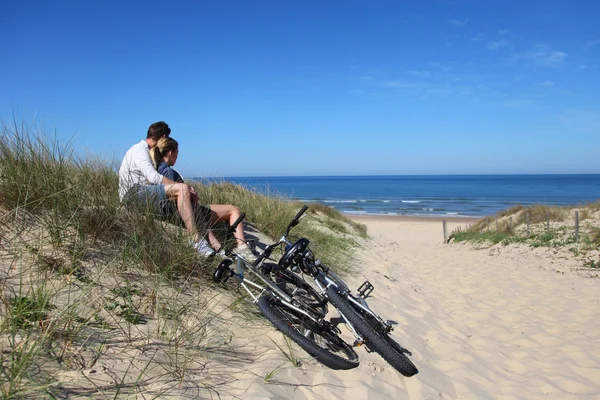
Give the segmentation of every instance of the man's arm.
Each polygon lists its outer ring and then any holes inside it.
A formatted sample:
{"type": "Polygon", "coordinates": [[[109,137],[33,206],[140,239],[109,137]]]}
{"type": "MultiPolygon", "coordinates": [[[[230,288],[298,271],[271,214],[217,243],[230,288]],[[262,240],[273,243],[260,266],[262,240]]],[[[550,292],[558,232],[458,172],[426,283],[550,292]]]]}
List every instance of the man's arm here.
{"type": "Polygon", "coordinates": [[[173,181],[163,182],[164,177],[156,171],[153,165],[147,148],[137,147],[135,152],[132,156],[134,163],[147,181],[151,184],[165,184],[174,183],[173,181]]]}

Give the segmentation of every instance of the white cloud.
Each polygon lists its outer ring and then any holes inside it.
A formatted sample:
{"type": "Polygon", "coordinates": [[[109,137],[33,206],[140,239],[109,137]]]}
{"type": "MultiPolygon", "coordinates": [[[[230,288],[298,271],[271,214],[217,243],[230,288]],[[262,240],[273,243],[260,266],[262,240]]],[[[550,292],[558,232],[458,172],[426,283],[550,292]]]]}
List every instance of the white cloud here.
{"type": "Polygon", "coordinates": [[[503,47],[506,47],[510,45],[510,43],[509,41],[505,39],[501,39],[501,40],[489,42],[486,47],[490,50],[498,50],[503,47]]]}
{"type": "Polygon", "coordinates": [[[420,77],[427,77],[431,76],[431,73],[429,71],[425,70],[409,70],[408,69],[407,74],[420,77]]]}
{"type": "Polygon", "coordinates": [[[430,85],[420,82],[415,82],[396,80],[389,80],[381,82],[380,86],[389,88],[406,89],[421,89],[430,85]]]}
{"type": "Polygon", "coordinates": [[[600,45],[600,39],[598,39],[590,41],[585,44],[584,44],[583,48],[586,49],[596,46],[600,45]]]}
{"type": "Polygon", "coordinates": [[[555,85],[555,83],[551,81],[545,81],[541,83],[541,85],[546,87],[550,87],[555,85]]]}
{"type": "Polygon", "coordinates": [[[462,27],[466,25],[468,21],[468,19],[462,20],[454,19],[450,21],[450,24],[456,27],[462,27]]]}
{"type": "Polygon", "coordinates": [[[552,50],[548,46],[544,45],[535,45],[530,51],[525,54],[525,57],[534,61],[536,64],[544,66],[552,66],[557,65],[561,63],[565,60],[567,56],[566,52],[552,50]]]}

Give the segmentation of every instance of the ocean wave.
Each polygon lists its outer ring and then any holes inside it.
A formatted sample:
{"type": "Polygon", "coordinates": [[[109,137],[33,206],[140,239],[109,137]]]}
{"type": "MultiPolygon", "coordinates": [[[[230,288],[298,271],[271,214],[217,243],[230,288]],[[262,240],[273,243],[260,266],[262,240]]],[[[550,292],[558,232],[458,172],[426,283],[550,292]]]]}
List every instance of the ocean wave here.
{"type": "Polygon", "coordinates": [[[369,199],[349,200],[341,200],[330,199],[326,200],[318,200],[325,203],[389,203],[392,201],[390,200],[373,200],[369,199]]]}
{"type": "Polygon", "coordinates": [[[421,200],[401,200],[402,203],[411,203],[409,204],[417,203],[421,203],[421,200]]]}

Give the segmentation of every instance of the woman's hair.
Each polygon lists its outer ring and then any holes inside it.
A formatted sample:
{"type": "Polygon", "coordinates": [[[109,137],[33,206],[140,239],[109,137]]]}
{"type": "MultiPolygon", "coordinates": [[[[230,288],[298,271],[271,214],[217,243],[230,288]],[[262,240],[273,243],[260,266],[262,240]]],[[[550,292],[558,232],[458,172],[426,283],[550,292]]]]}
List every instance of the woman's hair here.
{"type": "Polygon", "coordinates": [[[158,169],[158,165],[162,162],[165,155],[170,151],[174,151],[178,149],[178,143],[175,139],[168,137],[164,137],[158,140],[157,145],[150,150],[150,156],[152,160],[155,169],[158,169]]]}

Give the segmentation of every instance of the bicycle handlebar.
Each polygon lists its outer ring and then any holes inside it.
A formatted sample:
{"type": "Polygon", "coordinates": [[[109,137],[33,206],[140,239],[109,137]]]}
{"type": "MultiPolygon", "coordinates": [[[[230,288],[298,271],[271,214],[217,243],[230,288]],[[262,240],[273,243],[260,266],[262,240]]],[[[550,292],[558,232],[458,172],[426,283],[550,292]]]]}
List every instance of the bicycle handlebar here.
{"type": "Polygon", "coordinates": [[[297,213],[293,220],[296,221],[298,221],[303,214],[305,213],[308,208],[308,206],[306,205],[304,205],[301,210],[297,213]]]}
{"type": "Polygon", "coordinates": [[[301,217],[306,211],[309,207],[305,204],[300,211],[296,215],[289,224],[287,228],[284,236],[278,241],[266,247],[262,254],[261,253],[254,264],[255,265],[260,265],[261,261],[267,258],[271,255],[274,248],[280,245],[286,241],[288,236],[291,229],[298,224],[301,217]]]}
{"type": "Polygon", "coordinates": [[[230,227],[231,230],[234,231],[235,231],[238,225],[242,222],[246,215],[244,214],[246,213],[241,213],[241,214],[238,218],[230,227]]]}
{"type": "Polygon", "coordinates": [[[285,236],[288,236],[291,229],[297,225],[298,225],[299,221],[299,220],[306,211],[308,209],[308,205],[304,205],[301,209],[291,221],[286,229],[286,232],[285,236]]]}

